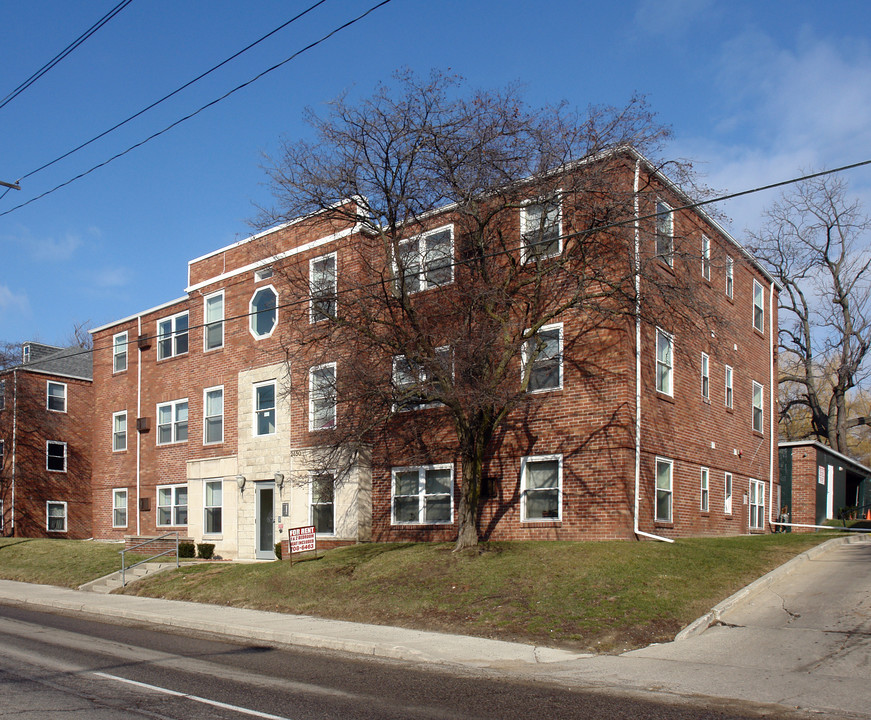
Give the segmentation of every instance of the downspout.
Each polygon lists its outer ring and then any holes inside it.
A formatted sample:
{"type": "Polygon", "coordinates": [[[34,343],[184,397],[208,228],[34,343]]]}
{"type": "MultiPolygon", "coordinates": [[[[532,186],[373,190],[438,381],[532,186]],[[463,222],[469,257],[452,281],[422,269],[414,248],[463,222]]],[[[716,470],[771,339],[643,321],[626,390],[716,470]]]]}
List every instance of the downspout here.
{"type": "Polygon", "coordinates": [[[15,536],[16,498],[16,472],[17,466],[16,462],[17,442],[17,401],[18,397],[17,386],[17,370],[13,370],[13,425],[12,448],[12,486],[11,490],[12,500],[11,525],[11,537],[15,536]]]}
{"type": "MultiPolygon", "coordinates": [[[[136,433],[136,503],[135,507],[136,513],[136,534],[138,538],[141,534],[140,504],[141,462],[141,434],[137,426],[136,433]]],[[[138,419],[142,417],[141,410],[142,360],[142,351],[138,339],[142,335],[141,314],[137,319],[137,411],[136,415],[138,424],[138,419]]]]}
{"type": "Polygon", "coordinates": [[[634,506],[634,535],[671,543],[675,542],[672,539],[644,532],[639,529],[640,495],[641,463],[641,340],[642,333],[641,316],[641,256],[639,192],[640,182],[640,160],[636,160],[634,180],[634,240],[635,286],[636,297],[635,306],[635,388],[636,392],[635,405],[635,483],[634,506]]]}
{"type": "MultiPolygon", "coordinates": [[[[778,475],[779,473],[779,455],[777,451],[777,440],[779,433],[778,425],[775,421],[776,415],[776,389],[774,371],[774,345],[776,341],[774,322],[774,283],[772,279],[770,290],[769,305],[769,331],[771,336],[769,369],[770,375],[770,419],[771,433],[769,468],[769,524],[775,524],[772,515],[774,508],[774,471],[775,455],[778,454],[778,475]]],[[[778,515],[774,517],[779,518],[780,507],[778,507],[778,515]]]]}

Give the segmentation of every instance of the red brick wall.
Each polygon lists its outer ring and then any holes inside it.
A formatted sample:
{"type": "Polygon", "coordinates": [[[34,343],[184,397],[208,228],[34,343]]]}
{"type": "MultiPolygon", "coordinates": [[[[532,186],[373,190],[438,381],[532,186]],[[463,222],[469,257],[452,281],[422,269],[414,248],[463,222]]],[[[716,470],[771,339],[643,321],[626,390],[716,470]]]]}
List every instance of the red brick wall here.
{"type": "Polygon", "coordinates": [[[0,438],[5,440],[4,462],[0,474],[0,493],[3,499],[4,515],[3,534],[21,537],[57,537],[75,539],[87,538],[92,536],[90,427],[93,407],[92,382],[20,370],[6,373],[6,407],[0,413],[0,438]],[[66,470],[62,472],[47,471],[46,441],[66,442],[66,470]],[[66,531],[48,531],[46,514],[48,501],[66,503],[67,518],[66,531]],[[66,384],[66,412],[48,411],[46,398],[48,381],[66,384]],[[17,425],[13,439],[13,415],[17,416],[17,425]],[[13,448],[15,452],[14,491],[13,495],[13,448]]]}
{"type": "MultiPolygon", "coordinates": [[[[648,299],[657,295],[650,284],[642,288],[645,318],[642,334],[640,526],[644,532],[670,536],[747,533],[749,508],[744,502],[751,478],[768,481],[772,435],[770,346],[777,319],[770,317],[769,283],[719,231],[684,212],[675,219],[677,261],[671,270],[652,258],[652,221],[642,228],[642,251],[662,284],[695,276],[693,297],[671,298],[672,305],[650,306],[648,299]],[[655,329],[657,324],[675,335],[674,397],[668,399],[655,391],[655,329]],[[674,460],[672,524],[654,524],[654,457],[674,460]],[[751,381],[764,385],[764,433],[751,430],[751,381]],[[761,334],[752,328],[753,278],[765,285],[765,331],[761,334]],[[701,277],[700,247],[702,231],[712,240],[712,269],[710,282],[701,277]],[[710,401],[700,397],[700,353],[710,356],[710,401]],[[712,313],[707,319],[683,317],[681,302],[703,301],[712,313]],[[700,511],[700,467],[710,468],[709,511],[700,511]],[[724,365],[733,366],[734,408],[724,408],[724,365]],[[734,259],[734,298],[725,297],[725,254],[734,259]],[[724,472],[733,473],[732,514],[724,513],[724,472]]],[[[248,306],[255,288],[271,283],[279,292],[279,305],[294,301],[284,274],[307,276],[309,258],[339,248],[339,281],[353,283],[356,271],[340,248],[354,237],[296,255],[272,279],[255,283],[253,270],[207,284],[209,279],[318,238],[329,228],[296,225],[222,251],[190,265],[190,282],[200,286],[181,302],[141,315],[141,332],[135,319],[95,333],[94,521],[98,537],[157,534],[155,486],[185,482],[187,460],[236,454],[238,372],[284,360],[283,342],[306,325],[304,303],[279,308],[279,329],[270,339],[254,340],[249,331],[248,306]],[[189,353],[157,362],[157,339],[141,355],[142,416],[150,418],[152,431],[141,434],[140,493],[152,507],[136,516],[136,396],[140,354],[131,343],[126,372],[112,374],[111,335],[126,329],[132,341],[140,332],[154,337],[158,320],[184,310],[189,311],[189,353]],[[184,398],[189,402],[189,438],[187,443],[157,447],[156,404],[184,398]],[[203,296],[220,289],[225,291],[225,348],[203,352],[203,296]],[[224,443],[203,447],[203,388],[224,385],[224,443]],[[129,488],[129,527],[111,529],[111,490],[120,487],[129,488]],[[111,452],[111,413],[126,409],[128,414],[128,451],[111,452]]],[[[572,349],[579,357],[566,355],[563,390],[543,393],[507,418],[483,472],[494,489],[483,505],[480,526],[483,536],[495,539],[605,539],[634,537],[635,445],[635,327],[631,321],[572,349]],[[521,523],[519,518],[520,460],[525,455],[561,454],[563,459],[563,516],[561,522],[521,523]]],[[[389,434],[373,451],[373,537],[379,540],[454,539],[457,526],[391,526],[391,467],[420,464],[421,448],[389,440],[389,434]]],[[[308,432],[305,393],[295,398],[288,449],[323,443],[323,435],[308,432]]],[[[432,463],[453,462],[455,478],[461,483],[460,460],[448,422],[439,438],[427,438],[432,463]]],[[[306,387],[308,366],[292,367],[295,387],[306,387]]],[[[565,339],[570,339],[581,318],[562,317],[565,339]]],[[[412,423],[417,413],[444,413],[436,408],[400,414],[398,424],[412,423]]],[[[631,231],[625,249],[631,255],[631,231]]]]}

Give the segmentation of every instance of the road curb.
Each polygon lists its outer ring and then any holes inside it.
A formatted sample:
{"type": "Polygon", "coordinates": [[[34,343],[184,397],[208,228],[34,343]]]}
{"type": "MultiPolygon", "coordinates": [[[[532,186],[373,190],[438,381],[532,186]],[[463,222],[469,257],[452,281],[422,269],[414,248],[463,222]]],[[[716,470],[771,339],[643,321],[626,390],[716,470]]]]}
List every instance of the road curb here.
{"type": "Polygon", "coordinates": [[[776,580],[789,574],[805,563],[834,548],[841,545],[869,541],[868,533],[856,534],[845,537],[834,538],[805,551],[746,586],[721,602],[704,615],[700,617],[685,627],[674,637],[675,642],[698,636],[718,622],[722,614],[761,591],[767,588],[776,580]]]}

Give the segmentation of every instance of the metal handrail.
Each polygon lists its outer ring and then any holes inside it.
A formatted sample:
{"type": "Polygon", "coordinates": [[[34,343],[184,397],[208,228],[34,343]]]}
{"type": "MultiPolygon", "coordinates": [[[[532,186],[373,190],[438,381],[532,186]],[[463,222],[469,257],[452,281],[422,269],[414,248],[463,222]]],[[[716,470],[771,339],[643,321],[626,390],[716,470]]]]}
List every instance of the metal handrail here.
{"type": "Polygon", "coordinates": [[[120,551],[122,568],[121,573],[122,587],[126,585],[126,570],[131,569],[141,564],[162,556],[171,554],[174,550],[170,549],[154,555],[132,564],[128,566],[126,563],[125,553],[130,552],[136,549],[157,541],[162,540],[168,537],[175,536],[175,548],[176,566],[179,567],[179,531],[174,531],[148,540],[120,551]]]}
{"type": "Polygon", "coordinates": [[[866,514],[871,508],[871,504],[865,504],[863,505],[846,507],[839,510],[837,519],[841,519],[845,528],[848,517],[846,516],[856,513],[856,518],[854,519],[864,520],[866,514]]]}

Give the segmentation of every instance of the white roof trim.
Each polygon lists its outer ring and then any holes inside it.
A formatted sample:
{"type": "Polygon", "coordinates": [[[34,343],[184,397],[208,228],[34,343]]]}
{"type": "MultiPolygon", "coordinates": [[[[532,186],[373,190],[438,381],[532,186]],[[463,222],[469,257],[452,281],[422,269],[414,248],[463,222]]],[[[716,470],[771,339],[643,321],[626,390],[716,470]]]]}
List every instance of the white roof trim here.
{"type": "Polygon", "coordinates": [[[815,440],[807,440],[803,441],[796,441],[780,442],[777,447],[788,447],[813,446],[836,457],[853,466],[859,468],[871,477],[871,470],[852,458],[850,458],[815,440]]]}
{"type": "Polygon", "coordinates": [[[146,315],[162,310],[171,306],[189,300],[186,295],[176,299],[151,308],[121,319],[111,322],[99,327],[89,330],[90,335],[136,319],[141,318],[146,315]]]}
{"type": "Polygon", "coordinates": [[[356,225],[352,227],[286,251],[276,254],[241,267],[204,280],[194,285],[189,285],[184,291],[190,293],[217,282],[222,281],[293,256],[319,247],[359,232],[360,226],[356,225]]]}

